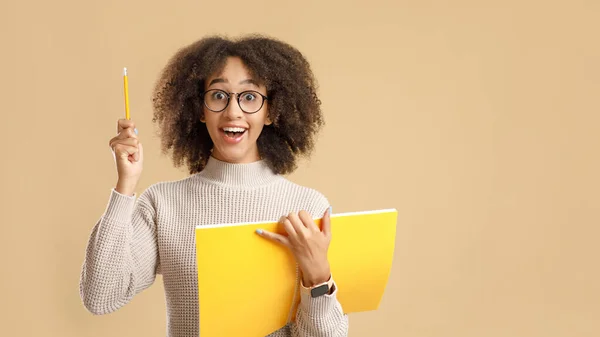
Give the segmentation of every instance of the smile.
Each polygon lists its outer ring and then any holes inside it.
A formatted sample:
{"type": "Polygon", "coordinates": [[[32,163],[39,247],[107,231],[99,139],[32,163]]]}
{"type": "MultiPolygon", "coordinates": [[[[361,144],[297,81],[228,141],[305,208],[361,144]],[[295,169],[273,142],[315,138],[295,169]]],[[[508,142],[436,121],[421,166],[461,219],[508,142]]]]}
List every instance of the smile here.
{"type": "Polygon", "coordinates": [[[221,129],[222,133],[223,131],[225,141],[234,144],[239,142],[245,134],[247,130],[247,129],[239,127],[226,127],[221,129]]]}

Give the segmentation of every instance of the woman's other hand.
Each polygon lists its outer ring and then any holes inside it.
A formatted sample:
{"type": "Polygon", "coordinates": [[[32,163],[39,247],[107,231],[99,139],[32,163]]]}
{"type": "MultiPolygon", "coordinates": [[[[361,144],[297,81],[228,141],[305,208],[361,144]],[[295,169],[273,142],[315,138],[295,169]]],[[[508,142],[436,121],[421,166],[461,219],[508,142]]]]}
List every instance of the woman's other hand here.
{"type": "Polygon", "coordinates": [[[268,239],[284,245],[290,249],[299,265],[302,272],[303,286],[310,287],[328,281],[331,275],[329,262],[327,256],[328,250],[331,240],[331,228],[330,217],[331,207],[325,213],[322,219],[322,231],[316,224],[308,212],[302,210],[297,214],[292,212],[287,216],[282,217],[279,222],[285,229],[287,236],[265,231],[258,230],[258,234],[268,239]]]}
{"type": "Polygon", "coordinates": [[[117,135],[109,141],[109,145],[113,152],[116,164],[118,179],[116,186],[116,191],[125,195],[133,195],[142,172],[143,156],[143,150],[142,145],[139,141],[135,127],[135,122],[125,119],[119,119],[117,125],[117,135]]]}

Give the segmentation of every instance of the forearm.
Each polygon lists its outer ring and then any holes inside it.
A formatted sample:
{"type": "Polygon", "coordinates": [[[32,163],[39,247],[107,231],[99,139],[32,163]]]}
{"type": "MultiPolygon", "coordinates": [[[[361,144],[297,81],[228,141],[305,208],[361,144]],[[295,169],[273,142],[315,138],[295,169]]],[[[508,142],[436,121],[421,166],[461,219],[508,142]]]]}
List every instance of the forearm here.
{"type": "Polygon", "coordinates": [[[132,198],[113,193],[105,213],[95,226],[89,239],[81,274],[80,285],[80,294],[86,309],[95,314],[105,314],[115,311],[130,301],[132,297],[142,289],[150,285],[154,280],[154,270],[145,263],[136,263],[137,260],[144,260],[152,261],[157,252],[151,243],[152,239],[148,232],[134,233],[134,227],[132,223],[134,202],[132,198]],[[136,251],[143,251],[145,256],[136,258],[136,251]],[[132,240],[135,235],[136,241],[132,240]]]}
{"type": "Polygon", "coordinates": [[[116,310],[128,302],[132,296],[133,277],[130,254],[128,254],[127,236],[124,232],[125,225],[112,223],[102,218],[96,225],[89,240],[80,279],[80,294],[86,309],[95,314],[105,314],[116,310]],[[110,236],[106,235],[111,231],[110,236]]]}
{"type": "Polygon", "coordinates": [[[332,293],[313,298],[307,293],[302,293],[299,307],[296,316],[296,320],[292,327],[292,336],[297,337],[346,337],[348,334],[348,316],[344,314],[341,305],[337,299],[337,288],[332,293]]]}

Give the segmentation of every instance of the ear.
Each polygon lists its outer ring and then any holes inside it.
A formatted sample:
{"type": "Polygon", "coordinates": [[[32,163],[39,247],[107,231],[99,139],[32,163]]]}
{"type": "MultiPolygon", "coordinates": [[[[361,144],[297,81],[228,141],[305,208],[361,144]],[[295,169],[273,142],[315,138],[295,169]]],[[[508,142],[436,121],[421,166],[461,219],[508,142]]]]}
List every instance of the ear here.
{"type": "Polygon", "coordinates": [[[206,121],[204,114],[203,113],[200,117],[200,121],[203,123],[207,122],[206,121]]]}
{"type": "Polygon", "coordinates": [[[272,120],[271,120],[269,115],[267,115],[265,121],[264,125],[270,125],[272,124],[272,120]]]}

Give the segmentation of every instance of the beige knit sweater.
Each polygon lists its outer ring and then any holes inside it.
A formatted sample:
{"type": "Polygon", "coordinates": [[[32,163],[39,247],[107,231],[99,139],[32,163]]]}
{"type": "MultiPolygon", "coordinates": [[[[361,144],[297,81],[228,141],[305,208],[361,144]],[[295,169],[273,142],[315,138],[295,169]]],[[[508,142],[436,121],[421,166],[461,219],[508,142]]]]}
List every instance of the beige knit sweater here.
{"type": "MultiPolygon", "coordinates": [[[[284,215],[304,209],[316,218],[322,216],[329,206],[325,197],[315,190],[300,186],[274,173],[263,161],[247,164],[232,164],[223,162],[211,157],[204,171],[181,180],[153,184],[138,197],[122,195],[112,190],[104,213],[93,228],[86,252],[80,280],[80,295],[86,308],[93,314],[105,314],[113,312],[128,303],[136,295],[153,284],[156,274],[162,273],[167,307],[167,337],[198,337],[200,333],[194,231],[196,225],[277,220],[284,215]]],[[[348,336],[348,319],[336,297],[337,290],[332,294],[314,298],[302,294],[295,321],[269,335],[273,337],[294,336],[348,336]]]]}

